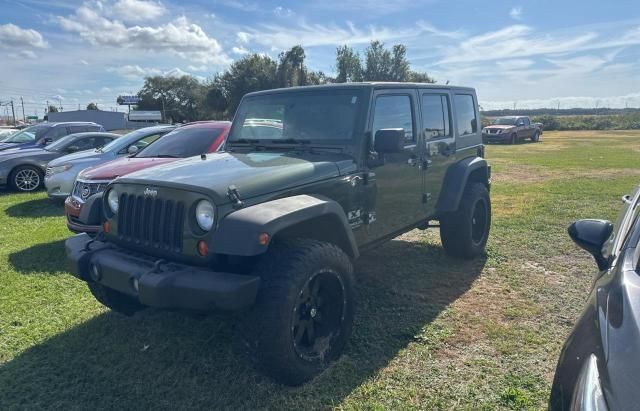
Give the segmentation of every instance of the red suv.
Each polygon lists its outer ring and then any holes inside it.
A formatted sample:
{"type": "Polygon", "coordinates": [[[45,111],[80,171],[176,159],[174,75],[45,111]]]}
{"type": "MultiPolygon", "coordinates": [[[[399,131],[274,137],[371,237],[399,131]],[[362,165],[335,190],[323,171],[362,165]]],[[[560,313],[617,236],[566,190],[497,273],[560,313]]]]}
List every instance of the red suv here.
{"type": "Polygon", "coordinates": [[[80,223],[78,219],[83,205],[90,196],[102,192],[113,179],[139,170],[175,161],[179,159],[218,151],[226,139],[231,123],[226,121],[206,121],[192,123],[182,126],[163,136],[147,147],[134,155],[114,160],[83,170],[77,177],[72,193],[65,201],[65,212],[67,219],[67,225],[70,231],[78,233],[82,232],[93,233],[100,231],[100,226],[87,225],[80,223]]]}

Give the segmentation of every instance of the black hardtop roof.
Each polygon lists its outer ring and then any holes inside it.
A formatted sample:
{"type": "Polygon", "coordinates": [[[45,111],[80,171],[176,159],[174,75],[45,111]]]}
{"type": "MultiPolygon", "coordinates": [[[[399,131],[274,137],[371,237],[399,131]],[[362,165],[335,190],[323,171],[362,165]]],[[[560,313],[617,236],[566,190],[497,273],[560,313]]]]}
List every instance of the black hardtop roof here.
{"type": "Polygon", "coordinates": [[[354,82],[350,83],[334,83],[322,85],[306,86],[300,86],[294,87],[273,89],[249,93],[245,96],[252,96],[265,94],[294,92],[307,90],[340,89],[396,89],[401,88],[414,89],[418,88],[423,89],[448,89],[456,91],[475,92],[475,88],[439,84],[425,83],[397,82],[354,82]]]}

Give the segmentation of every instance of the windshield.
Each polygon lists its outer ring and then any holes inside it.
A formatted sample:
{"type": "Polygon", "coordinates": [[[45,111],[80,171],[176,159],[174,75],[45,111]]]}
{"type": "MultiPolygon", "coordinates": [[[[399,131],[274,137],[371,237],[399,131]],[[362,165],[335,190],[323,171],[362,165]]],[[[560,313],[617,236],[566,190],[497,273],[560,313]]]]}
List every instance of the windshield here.
{"type": "Polygon", "coordinates": [[[69,135],[64,137],[63,137],[56,141],[52,143],[51,143],[45,147],[45,150],[50,151],[59,151],[64,150],[65,146],[76,138],[75,137],[74,135],[69,135]]]}
{"type": "Polygon", "coordinates": [[[114,150],[118,150],[131,144],[144,137],[156,134],[160,134],[169,130],[165,129],[155,129],[151,130],[147,129],[139,129],[126,134],[119,138],[115,139],[103,147],[96,149],[96,151],[103,152],[108,152],[114,150]]]}
{"type": "Polygon", "coordinates": [[[229,143],[250,141],[269,142],[276,143],[280,140],[285,140],[327,143],[345,142],[352,139],[355,132],[356,121],[358,110],[361,104],[361,90],[319,90],[309,91],[259,95],[244,99],[238,110],[228,141],[229,143]]]}
{"type": "Polygon", "coordinates": [[[3,141],[9,143],[25,143],[34,141],[41,138],[46,132],[49,128],[49,126],[43,125],[37,125],[26,128],[23,130],[14,134],[3,141]]]}
{"type": "Polygon", "coordinates": [[[195,128],[181,128],[173,131],[165,135],[135,155],[138,158],[161,157],[167,157],[184,158],[206,153],[208,152],[215,139],[223,132],[224,128],[207,128],[197,127],[195,128]]]}
{"type": "Polygon", "coordinates": [[[492,124],[497,125],[515,125],[516,123],[516,118],[512,118],[504,117],[502,118],[496,118],[493,122],[492,124]]]}

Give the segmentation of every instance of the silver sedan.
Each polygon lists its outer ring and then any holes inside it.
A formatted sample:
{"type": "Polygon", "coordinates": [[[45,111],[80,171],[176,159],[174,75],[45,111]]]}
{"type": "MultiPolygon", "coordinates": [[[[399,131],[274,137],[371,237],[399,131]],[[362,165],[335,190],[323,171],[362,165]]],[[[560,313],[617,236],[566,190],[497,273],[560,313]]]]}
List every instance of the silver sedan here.
{"type": "Polygon", "coordinates": [[[119,157],[135,153],[153,142],[161,136],[173,130],[176,126],[164,125],[140,129],[127,134],[115,140],[109,144],[99,149],[71,154],[55,159],[47,165],[45,177],[45,184],[49,197],[63,199],[70,195],[73,188],[76,177],[83,169],[107,162],[119,157]]]}

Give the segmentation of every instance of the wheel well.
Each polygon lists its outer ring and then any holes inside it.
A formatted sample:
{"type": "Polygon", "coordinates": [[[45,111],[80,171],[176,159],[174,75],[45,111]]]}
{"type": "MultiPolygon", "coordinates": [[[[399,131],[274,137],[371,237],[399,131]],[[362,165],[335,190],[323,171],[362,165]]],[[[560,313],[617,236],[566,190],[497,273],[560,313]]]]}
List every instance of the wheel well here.
{"type": "Polygon", "coordinates": [[[352,258],[357,257],[357,252],[348,237],[343,224],[335,215],[322,215],[298,223],[288,227],[280,231],[275,235],[274,240],[288,238],[304,238],[313,239],[334,244],[341,248],[344,252],[352,258]]]}
{"type": "Polygon", "coordinates": [[[488,171],[487,167],[481,167],[472,171],[469,175],[467,180],[467,184],[476,182],[484,184],[489,190],[489,186],[488,179],[489,181],[488,171]]]}

